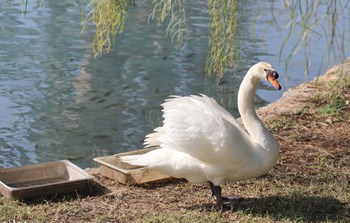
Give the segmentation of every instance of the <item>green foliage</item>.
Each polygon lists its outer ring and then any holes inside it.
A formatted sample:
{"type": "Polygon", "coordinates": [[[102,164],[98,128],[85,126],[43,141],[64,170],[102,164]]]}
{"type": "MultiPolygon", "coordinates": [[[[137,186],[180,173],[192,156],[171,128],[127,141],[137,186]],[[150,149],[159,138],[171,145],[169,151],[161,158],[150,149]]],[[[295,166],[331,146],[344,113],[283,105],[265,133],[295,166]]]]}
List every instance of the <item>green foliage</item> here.
{"type": "MultiPolygon", "coordinates": [[[[215,72],[220,78],[227,67],[233,64],[236,54],[235,35],[237,23],[236,15],[237,9],[237,0],[208,0],[209,15],[211,18],[209,42],[209,51],[206,63],[206,73],[210,75],[215,72]]],[[[156,19],[159,25],[165,22],[167,17],[170,17],[166,30],[167,35],[171,35],[171,40],[175,43],[177,48],[182,45],[187,45],[183,43],[188,37],[188,28],[186,20],[185,5],[185,0],[153,0],[153,10],[150,16],[151,19],[156,19]]]]}
{"type": "MultiPolygon", "coordinates": [[[[221,78],[226,68],[233,65],[236,54],[235,34],[237,23],[236,15],[237,9],[237,0],[208,0],[209,15],[212,18],[210,27],[209,46],[209,52],[206,63],[206,73],[210,75],[215,72],[221,78]]],[[[90,10],[83,10],[83,15],[84,27],[91,22],[95,25],[96,33],[92,45],[93,50],[95,57],[105,52],[109,52],[110,48],[117,33],[123,32],[128,6],[127,0],[99,0],[85,0],[87,6],[90,10]]],[[[157,20],[159,26],[167,21],[166,33],[175,44],[178,49],[181,46],[185,47],[188,36],[188,28],[186,19],[185,0],[152,0],[153,9],[150,15],[150,19],[157,20]]]]}
{"type": "Polygon", "coordinates": [[[153,20],[158,20],[158,27],[165,21],[167,17],[171,16],[170,17],[166,30],[167,35],[171,37],[172,42],[176,43],[177,48],[184,44],[184,40],[188,37],[188,29],[186,21],[185,4],[185,0],[153,0],[152,2],[153,6],[153,10],[149,17],[153,20]]]}
{"type": "Polygon", "coordinates": [[[96,56],[100,55],[105,52],[108,53],[112,44],[114,44],[114,41],[117,34],[123,32],[127,13],[128,9],[129,1],[127,0],[83,0],[86,5],[86,8],[92,8],[91,11],[86,11],[84,7],[82,12],[83,18],[83,31],[85,26],[89,23],[94,23],[96,31],[92,44],[93,54],[96,56]]]}
{"type": "MultiPolygon", "coordinates": [[[[287,68],[293,57],[297,53],[302,49],[304,49],[306,74],[308,74],[311,65],[310,56],[311,48],[322,38],[326,38],[329,55],[321,55],[321,66],[326,56],[328,56],[328,62],[332,64],[333,58],[345,58],[344,48],[346,43],[345,32],[347,28],[338,26],[339,17],[345,14],[345,10],[349,4],[350,0],[344,1],[330,0],[332,1],[316,1],[292,0],[284,2],[283,8],[275,6],[281,3],[276,1],[271,1],[270,12],[271,18],[267,21],[266,32],[270,26],[275,26],[287,31],[279,51],[280,61],[286,52],[285,65],[285,73],[288,73],[287,68]],[[280,17],[284,17],[289,14],[289,19],[281,21],[280,17]],[[327,27],[323,27],[324,21],[326,21],[327,27]]],[[[236,0],[208,0],[208,7],[209,15],[211,19],[209,37],[209,49],[206,61],[206,73],[209,75],[215,74],[220,78],[224,73],[226,68],[232,68],[238,61],[236,30],[238,21],[237,12],[240,1],[236,0]]],[[[85,24],[91,22],[96,25],[96,32],[92,46],[95,56],[108,52],[117,34],[123,31],[125,21],[129,2],[128,0],[84,0],[91,9],[85,16],[85,24]]],[[[177,48],[186,46],[189,31],[188,29],[186,15],[186,0],[152,0],[153,8],[149,18],[157,21],[159,26],[166,23],[166,33],[171,39],[177,48]]],[[[259,17],[266,9],[257,10],[257,16],[253,19],[252,26],[252,31],[254,32],[254,26],[259,17]]]]}
{"type": "MultiPolygon", "coordinates": [[[[321,68],[324,60],[328,57],[329,65],[334,63],[337,59],[346,57],[344,50],[350,42],[346,34],[350,31],[348,24],[339,25],[340,19],[347,15],[350,4],[350,0],[338,1],[340,0],[321,1],[299,0],[277,1],[273,0],[270,5],[257,11],[252,23],[252,31],[254,36],[255,24],[262,25],[259,16],[268,14],[265,31],[267,32],[271,26],[275,26],[282,31],[284,40],[279,49],[279,60],[285,59],[285,75],[289,74],[287,68],[294,55],[303,49],[305,60],[306,75],[311,65],[310,54],[321,40],[326,42],[328,54],[320,54],[321,68]],[[288,19],[281,19],[287,15],[288,19]]],[[[242,2],[237,0],[208,0],[208,10],[211,21],[209,28],[209,47],[205,70],[208,75],[216,74],[220,78],[224,73],[226,68],[232,68],[238,61],[236,31],[238,20],[238,5],[242,2]]],[[[134,0],[82,0],[83,4],[82,17],[83,29],[90,23],[95,24],[95,34],[92,44],[93,54],[97,56],[109,51],[119,33],[123,32],[129,5],[134,0]]],[[[152,0],[153,9],[150,13],[150,19],[157,21],[159,26],[166,23],[165,31],[177,48],[185,47],[189,38],[186,14],[186,0],[152,0]]],[[[29,0],[20,0],[25,15],[29,0]]],[[[3,0],[4,4],[10,4],[14,0],[3,0]]],[[[43,0],[37,0],[38,5],[42,5],[43,0]]]]}
{"type": "Polygon", "coordinates": [[[210,30],[209,45],[209,53],[207,57],[206,66],[206,73],[210,75],[215,72],[220,78],[223,74],[227,66],[233,66],[233,64],[237,54],[235,40],[236,35],[237,19],[236,15],[237,11],[237,0],[208,0],[209,15],[211,18],[210,30]]]}

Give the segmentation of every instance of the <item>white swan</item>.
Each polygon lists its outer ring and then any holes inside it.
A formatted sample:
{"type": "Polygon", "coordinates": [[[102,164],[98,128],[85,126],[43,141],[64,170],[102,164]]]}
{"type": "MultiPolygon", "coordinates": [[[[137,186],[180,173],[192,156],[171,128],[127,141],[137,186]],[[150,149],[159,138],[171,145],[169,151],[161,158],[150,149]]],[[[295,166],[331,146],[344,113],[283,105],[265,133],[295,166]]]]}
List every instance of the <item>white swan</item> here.
{"type": "Polygon", "coordinates": [[[222,107],[217,104],[215,100],[204,95],[179,97],[174,95],[163,103],[163,126],[155,129],[153,133],[146,136],[145,143],[146,147],[159,146],[159,148],[142,155],[122,156],[122,161],[131,164],[151,168],[177,178],[184,178],[193,183],[200,183],[209,182],[213,197],[216,199],[216,208],[223,208],[223,202],[230,199],[221,195],[221,189],[220,185],[222,181],[237,181],[257,177],[266,173],[275,165],[279,157],[279,149],[274,137],[265,127],[256,114],[253,103],[256,90],[259,80],[266,79],[277,89],[281,89],[278,79],[278,74],[269,63],[261,62],[251,67],[241,83],[238,94],[238,108],[247,132],[240,125],[233,116],[222,107]]]}

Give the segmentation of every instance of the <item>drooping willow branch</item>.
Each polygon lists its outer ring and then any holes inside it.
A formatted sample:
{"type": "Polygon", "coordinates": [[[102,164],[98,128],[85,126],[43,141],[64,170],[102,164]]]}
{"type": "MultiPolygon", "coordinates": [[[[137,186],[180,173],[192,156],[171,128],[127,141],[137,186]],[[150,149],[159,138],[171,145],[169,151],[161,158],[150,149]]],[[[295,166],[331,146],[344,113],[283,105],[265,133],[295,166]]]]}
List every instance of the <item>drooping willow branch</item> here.
{"type": "Polygon", "coordinates": [[[208,0],[208,4],[209,14],[211,21],[209,33],[209,52],[207,56],[206,67],[206,73],[210,75],[215,72],[220,78],[223,74],[226,67],[233,66],[235,57],[237,56],[236,43],[235,36],[236,38],[237,16],[237,0],[208,0]]]}
{"type": "MultiPolygon", "coordinates": [[[[344,51],[346,43],[350,41],[345,32],[350,30],[346,26],[338,27],[338,20],[341,15],[348,13],[350,6],[350,0],[341,1],[337,0],[324,1],[322,0],[311,1],[307,0],[294,0],[284,1],[284,6],[279,11],[280,6],[275,7],[278,1],[271,0],[270,11],[271,18],[268,19],[266,31],[272,24],[281,27],[285,35],[284,40],[280,46],[275,46],[280,48],[278,55],[280,59],[284,56],[287,65],[291,59],[299,50],[303,48],[305,52],[305,64],[307,72],[311,63],[308,48],[312,47],[311,43],[311,39],[317,43],[319,39],[324,38],[328,48],[328,60],[337,57],[338,53],[345,55],[344,51]],[[320,25],[322,21],[328,21],[328,27],[324,27],[320,25]],[[280,17],[287,18],[286,20],[276,19],[280,17]],[[296,42],[294,36],[298,36],[296,42]]],[[[234,67],[238,60],[238,50],[236,37],[236,33],[238,21],[238,6],[244,3],[243,1],[235,0],[208,0],[208,10],[211,21],[209,28],[209,44],[205,70],[208,75],[216,74],[219,78],[224,74],[225,69],[234,67]]],[[[87,4],[84,13],[85,24],[90,23],[95,24],[96,31],[92,46],[95,56],[102,54],[104,52],[109,52],[111,46],[114,42],[117,34],[123,31],[130,0],[81,0],[87,4]]],[[[153,9],[150,13],[150,20],[156,20],[159,24],[166,24],[166,32],[178,49],[180,46],[185,47],[189,36],[186,14],[186,0],[152,0],[153,9]]],[[[254,20],[252,26],[252,31],[254,31],[254,20]]],[[[324,56],[319,59],[323,62],[324,56]]],[[[256,21],[259,14],[257,13],[256,21]]],[[[265,7],[263,3],[261,7],[265,7]]]]}
{"type": "Polygon", "coordinates": [[[93,23],[95,26],[95,35],[92,44],[92,49],[95,56],[100,55],[105,52],[108,53],[110,49],[116,38],[115,38],[117,34],[123,32],[127,13],[129,4],[129,0],[83,0],[85,4],[85,8],[83,5],[82,19],[83,23],[83,31],[85,26],[89,23],[93,23]]]}
{"type": "Polygon", "coordinates": [[[186,46],[186,41],[184,41],[188,39],[188,28],[186,19],[185,6],[185,0],[152,0],[153,9],[150,15],[150,19],[157,20],[159,26],[161,24],[169,17],[169,21],[166,30],[166,34],[171,37],[172,43],[173,41],[178,49],[182,45],[186,46]]]}

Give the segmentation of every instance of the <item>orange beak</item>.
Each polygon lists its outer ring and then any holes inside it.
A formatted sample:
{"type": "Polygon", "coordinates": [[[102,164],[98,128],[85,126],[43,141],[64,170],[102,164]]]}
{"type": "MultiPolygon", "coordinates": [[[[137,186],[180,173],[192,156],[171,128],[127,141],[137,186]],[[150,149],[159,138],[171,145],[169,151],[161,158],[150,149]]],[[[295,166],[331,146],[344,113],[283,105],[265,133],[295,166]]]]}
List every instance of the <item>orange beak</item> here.
{"type": "Polygon", "coordinates": [[[276,89],[281,90],[281,86],[277,80],[277,79],[272,76],[274,75],[268,75],[267,79],[276,89]]]}

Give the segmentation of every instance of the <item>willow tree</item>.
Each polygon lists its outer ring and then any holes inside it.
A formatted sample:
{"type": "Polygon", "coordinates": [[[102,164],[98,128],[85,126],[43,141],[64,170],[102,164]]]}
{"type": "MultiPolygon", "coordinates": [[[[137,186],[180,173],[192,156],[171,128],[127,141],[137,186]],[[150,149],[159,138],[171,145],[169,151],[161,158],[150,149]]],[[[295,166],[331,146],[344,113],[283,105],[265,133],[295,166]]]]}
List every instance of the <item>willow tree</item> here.
{"type": "MultiPolygon", "coordinates": [[[[209,41],[209,51],[206,63],[206,73],[210,75],[214,73],[221,77],[226,67],[232,66],[236,54],[235,45],[235,34],[237,22],[236,16],[237,8],[237,0],[208,0],[209,15],[211,18],[209,41]]],[[[92,47],[95,57],[104,53],[108,53],[112,44],[116,40],[116,36],[123,31],[129,8],[134,3],[129,0],[85,0],[85,10],[83,10],[84,19],[84,24],[92,23],[95,24],[96,30],[92,45],[92,47]]],[[[186,47],[186,43],[188,39],[188,29],[185,6],[186,0],[152,0],[153,9],[150,13],[150,19],[156,20],[159,26],[167,21],[166,30],[166,35],[170,37],[175,46],[178,48],[186,47]]]]}
{"type": "MultiPolygon", "coordinates": [[[[333,60],[330,58],[345,57],[344,50],[345,44],[350,42],[347,34],[349,27],[345,28],[339,27],[337,23],[340,16],[349,13],[345,9],[349,8],[349,0],[332,0],[328,1],[320,0],[311,1],[305,0],[287,0],[283,2],[283,9],[279,11],[275,9],[276,0],[270,1],[270,11],[267,13],[272,16],[266,23],[267,30],[269,26],[282,26],[286,35],[283,43],[280,47],[279,58],[281,58],[283,52],[287,45],[293,49],[287,53],[285,60],[286,70],[288,63],[300,48],[306,49],[314,44],[310,43],[312,38],[325,37],[328,44],[328,62],[333,60]],[[297,37],[297,41],[290,41],[290,37],[293,32],[298,32],[297,37]],[[287,15],[290,17],[282,24],[277,18],[287,15]],[[326,21],[328,27],[323,27],[320,23],[326,21]]],[[[208,45],[209,49],[206,62],[206,73],[209,75],[215,74],[219,77],[222,76],[226,68],[232,68],[237,58],[236,36],[237,16],[241,0],[207,0],[208,11],[211,20],[209,30],[208,45]]],[[[134,0],[83,0],[84,4],[83,17],[84,24],[91,23],[95,24],[96,31],[92,45],[93,53],[97,56],[109,51],[111,46],[117,38],[116,36],[123,31],[129,8],[135,3],[134,0]]],[[[158,25],[166,23],[166,33],[171,39],[177,48],[186,47],[189,33],[186,16],[186,0],[152,0],[153,9],[150,13],[150,19],[157,21],[158,25]]],[[[310,66],[309,55],[305,54],[306,72],[310,66]]],[[[266,13],[266,9],[262,9],[256,12],[257,17],[262,13],[266,13]]],[[[254,22],[257,18],[255,18],[252,23],[253,30],[254,28],[254,22]]],[[[345,23],[345,27],[349,25],[345,23]]]]}
{"type": "MultiPolygon", "coordinates": [[[[300,49],[304,48],[306,73],[311,65],[309,52],[317,45],[320,39],[324,38],[327,45],[328,54],[321,57],[322,63],[326,56],[330,65],[338,59],[346,58],[345,49],[349,47],[350,43],[349,35],[350,31],[348,16],[350,9],[350,0],[292,0],[278,1],[272,0],[267,7],[256,11],[256,17],[252,21],[252,29],[254,33],[254,25],[261,14],[267,14],[271,17],[265,22],[267,31],[270,26],[282,27],[285,36],[279,52],[279,59],[281,59],[283,51],[286,55],[285,62],[286,75],[289,61],[300,49]],[[346,20],[345,24],[339,25],[339,21],[341,17],[346,20]],[[282,9],[275,8],[275,4],[283,4],[282,9]],[[287,44],[290,50],[286,53],[287,44]],[[281,25],[280,17],[284,18],[281,25]],[[291,34],[295,34],[292,41],[291,34]]],[[[206,62],[206,73],[210,75],[215,74],[221,78],[226,68],[232,68],[237,61],[236,30],[238,20],[237,16],[242,0],[207,0],[208,11],[211,20],[209,30],[208,45],[209,49],[206,62]]],[[[123,31],[129,8],[135,5],[135,0],[82,0],[83,4],[82,16],[83,28],[92,23],[95,27],[95,33],[92,44],[92,50],[96,57],[104,53],[108,53],[112,45],[116,43],[117,35],[123,31]]],[[[150,13],[150,19],[157,21],[158,25],[166,23],[166,33],[177,48],[185,48],[189,34],[186,15],[186,0],[152,0],[152,9],[150,13]]],[[[21,0],[23,12],[25,13],[29,0],[21,0]]],[[[3,0],[3,4],[11,4],[12,0],[3,0]]],[[[43,5],[44,0],[37,0],[38,5],[43,5]]]]}

